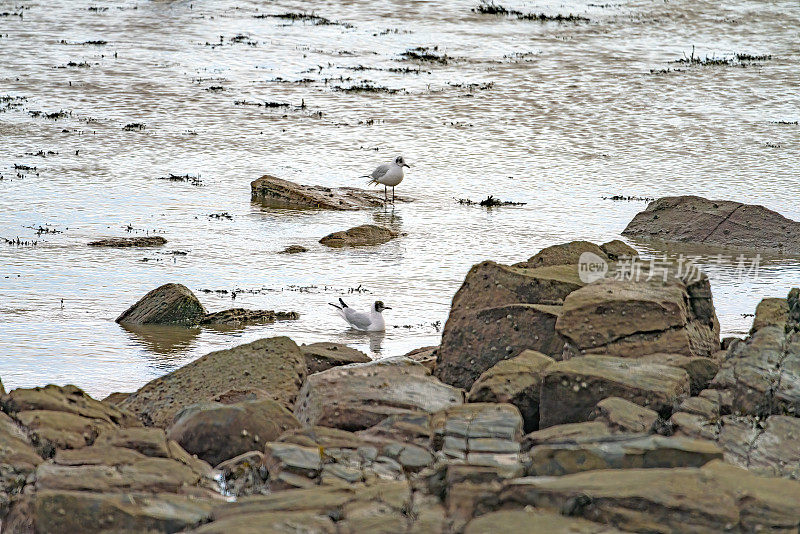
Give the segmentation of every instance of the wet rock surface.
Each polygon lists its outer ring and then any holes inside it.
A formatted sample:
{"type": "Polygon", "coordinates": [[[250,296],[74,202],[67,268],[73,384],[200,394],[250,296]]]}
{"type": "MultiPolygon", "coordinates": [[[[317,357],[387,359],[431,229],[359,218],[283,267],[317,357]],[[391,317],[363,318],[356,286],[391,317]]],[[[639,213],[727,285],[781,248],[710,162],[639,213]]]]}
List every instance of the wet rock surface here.
{"type": "Polygon", "coordinates": [[[299,318],[299,314],[295,312],[286,312],[266,310],[248,310],[240,308],[235,308],[227,310],[205,314],[199,321],[199,325],[216,325],[241,326],[251,324],[260,324],[271,323],[280,320],[295,320],[299,318]]]}
{"type": "MultiPolygon", "coordinates": [[[[266,175],[251,183],[252,198],[267,207],[277,208],[308,209],[355,210],[380,206],[384,205],[383,191],[373,191],[347,187],[335,188],[302,185],[286,180],[266,175]]],[[[410,200],[403,197],[397,196],[394,201],[405,202],[410,200]]]]}
{"type": "Polygon", "coordinates": [[[710,200],[696,196],[663,197],[649,204],[647,209],[637,214],[624,230],[623,235],[634,237],[655,238],[666,241],[687,242],[765,250],[780,253],[795,254],[800,253],[800,224],[762,206],[743,204],[738,202],[710,200]]]}
{"type": "Polygon", "coordinates": [[[348,230],[335,232],[321,238],[319,242],[324,245],[333,248],[373,246],[385,243],[399,236],[398,233],[380,226],[369,224],[353,227],[348,230]]]}

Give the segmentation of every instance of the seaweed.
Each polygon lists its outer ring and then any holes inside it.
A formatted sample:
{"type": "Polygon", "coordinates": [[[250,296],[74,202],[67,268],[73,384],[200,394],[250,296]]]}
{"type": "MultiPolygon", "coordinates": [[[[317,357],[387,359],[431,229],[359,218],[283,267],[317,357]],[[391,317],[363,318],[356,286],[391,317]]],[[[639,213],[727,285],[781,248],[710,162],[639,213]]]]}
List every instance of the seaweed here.
{"type": "Polygon", "coordinates": [[[484,207],[513,206],[522,206],[528,204],[524,202],[503,201],[496,198],[492,195],[490,195],[485,199],[478,202],[467,199],[455,199],[459,204],[466,205],[478,205],[484,207]]]}
{"type": "Polygon", "coordinates": [[[578,23],[590,22],[589,18],[577,15],[569,14],[565,15],[561,14],[552,15],[548,15],[544,13],[525,13],[518,10],[509,9],[499,4],[495,4],[492,0],[482,0],[480,4],[471,10],[474,12],[480,14],[513,17],[518,20],[542,22],[580,22],[578,23]]]}
{"type": "Polygon", "coordinates": [[[143,123],[130,123],[121,128],[125,131],[142,131],[146,129],[146,125],[143,123]]]}
{"type": "Polygon", "coordinates": [[[419,46],[417,47],[408,49],[399,55],[405,60],[439,63],[440,64],[445,65],[454,59],[446,54],[438,54],[438,45],[432,48],[419,46]]]}
{"type": "Polygon", "coordinates": [[[175,175],[171,173],[165,177],[160,177],[157,179],[170,181],[175,182],[186,182],[191,184],[195,186],[201,186],[204,184],[199,176],[195,176],[187,174],[183,175],[175,175]]]}

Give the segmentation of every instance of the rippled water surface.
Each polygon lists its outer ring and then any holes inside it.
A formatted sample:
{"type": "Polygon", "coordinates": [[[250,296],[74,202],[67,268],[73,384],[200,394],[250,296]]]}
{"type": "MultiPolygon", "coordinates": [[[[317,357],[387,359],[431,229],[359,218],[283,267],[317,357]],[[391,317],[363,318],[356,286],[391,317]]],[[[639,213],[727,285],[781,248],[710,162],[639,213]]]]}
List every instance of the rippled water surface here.
{"type": "MultiPolygon", "coordinates": [[[[73,382],[95,395],[130,390],[209,351],[267,336],[288,335],[298,342],[339,341],[383,358],[438,342],[452,296],[471,265],[485,258],[514,263],[546,246],[573,239],[615,239],[644,202],[615,202],[603,198],[617,194],[645,197],[693,194],[762,204],[800,220],[798,153],[800,142],[800,5],[795,1],[634,1],[617,3],[533,2],[506,4],[521,13],[574,14],[590,21],[542,22],[475,13],[473,1],[331,1],[327,2],[19,0],[0,4],[0,237],[36,243],[0,246],[0,376],[7,388],[73,382]],[[305,183],[364,186],[362,175],[400,153],[413,165],[398,191],[415,201],[372,211],[339,213],[271,210],[251,202],[249,182],[266,173],[305,183]],[[152,288],[171,280],[191,287],[212,312],[232,306],[300,311],[300,320],[237,330],[124,330],[113,318],[152,288]],[[385,336],[350,333],[326,304],[340,296],[363,308],[378,297],[392,307],[385,336]],[[359,250],[330,250],[316,243],[326,233],[369,222],[383,224],[406,235],[385,245],[359,250]],[[162,249],[96,249],[85,244],[98,237],[163,234],[170,242],[162,249]],[[479,200],[490,194],[526,205],[492,209],[457,204],[456,198],[479,200]],[[160,179],[170,174],[200,176],[201,185],[160,179]],[[404,51],[424,46],[432,60],[406,59],[404,51]],[[291,243],[311,249],[302,255],[275,254],[291,243]],[[324,17],[299,20],[266,16],[295,12],[324,17]],[[718,59],[704,64],[676,63],[683,57],[718,59]],[[39,227],[59,232],[36,234],[39,227]]],[[[800,282],[798,258],[764,259],[758,277],[740,277],[736,260],[715,261],[718,251],[667,249],[634,242],[645,255],[699,253],[710,277],[724,334],[744,334],[759,298],[782,295],[800,282]]]]}

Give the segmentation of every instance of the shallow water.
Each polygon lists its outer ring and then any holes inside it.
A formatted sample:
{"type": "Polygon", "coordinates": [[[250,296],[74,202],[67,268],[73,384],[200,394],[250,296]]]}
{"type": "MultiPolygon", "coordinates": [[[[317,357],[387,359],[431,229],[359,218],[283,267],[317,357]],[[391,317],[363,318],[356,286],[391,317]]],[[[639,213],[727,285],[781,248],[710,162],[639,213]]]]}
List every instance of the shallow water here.
{"type": "MultiPolygon", "coordinates": [[[[472,264],[488,258],[503,262],[521,261],[545,246],[573,239],[614,239],[645,202],[614,202],[602,198],[616,194],[650,197],[689,193],[761,204],[800,219],[798,154],[800,107],[800,5],[795,1],[756,2],[636,1],[599,5],[572,1],[505,4],[522,12],[580,14],[588,23],[542,23],[473,13],[476,2],[331,1],[314,3],[313,14],[346,24],[328,25],[253,16],[309,10],[308,2],[47,0],[21,3],[0,1],[0,53],[0,96],[25,97],[0,103],[0,237],[38,242],[35,246],[0,245],[0,376],[7,388],[73,382],[94,395],[128,391],[207,352],[266,336],[289,335],[298,342],[339,341],[384,358],[438,342],[452,296],[472,264]],[[270,210],[250,201],[249,181],[267,173],[304,183],[363,186],[362,174],[402,153],[413,166],[398,191],[416,201],[381,210],[341,213],[270,210]],[[302,319],[237,330],[124,330],[112,320],[151,288],[169,281],[187,284],[212,312],[231,306],[299,311],[302,319]],[[348,332],[326,303],[340,296],[363,308],[378,297],[393,307],[385,336],[348,332]],[[369,222],[384,224],[408,235],[377,248],[331,251],[316,243],[326,233],[369,222]],[[170,241],[163,249],[109,250],[86,247],[90,239],[159,233],[170,241]],[[695,57],[731,58],[733,54],[772,55],[770,60],[714,66],[676,64],[694,48],[695,57]],[[421,45],[449,57],[448,63],[403,61],[402,52],[421,45]],[[527,205],[492,209],[456,204],[455,198],[481,199],[489,195],[527,205]],[[202,186],[159,180],[171,173],[200,175],[202,186]],[[365,81],[397,92],[342,91],[365,81]],[[292,243],[312,249],[300,255],[275,254],[292,243]],[[237,106],[236,101],[287,103],[281,107],[237,106]],[[55,120],[30,113],[62,111],[69,115],[55,120]],[[38,235],[31,227],[46,226],[61,232],[38,235]],[[122,129],[133,122],[146,124],[142,131],[122,129]],[[227,212],[233,219],[208,216],[227,212]]],[[[758,300],[783,295],[800,280],[800,259],[783,257],[765,261],[758,276],[738,277],[736,260],[715,261],[715,252],[635,243],[644,254],[702,254],[725,335],[745,333],[758,300]]]]}

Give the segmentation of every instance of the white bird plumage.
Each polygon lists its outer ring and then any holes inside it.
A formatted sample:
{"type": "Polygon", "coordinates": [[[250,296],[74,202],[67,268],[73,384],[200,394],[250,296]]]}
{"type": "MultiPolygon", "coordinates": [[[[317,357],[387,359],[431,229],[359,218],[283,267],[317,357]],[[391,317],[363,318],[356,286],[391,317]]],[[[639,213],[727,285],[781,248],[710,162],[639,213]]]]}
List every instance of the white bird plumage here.
{"type": "Polygon", "coordinates": [[[385,185],[385,203],[388,199],[387,187],[392,187],[393,191],[393,196],[392,200],[394,203],[394,188],[401,183],[404,177],[404,167],[410,167],[405,161],[403,156],[397,156],[393,162],[380,165],[369,175],[364,177],[370,178],[369,185],[385,185]]]}
{"type": "Polygon", "coordinates": [[[359,312],[350,307],[340,298],[339,301],[340,305],[330,303],[330,305],[336,308],[340,316],[352,327],[358,330],[373,332],[385,330],[385,322],[382,313],[383,310],[391,308],[385,306],[382,301],[375,301],[368,312],[359,312]]]}

